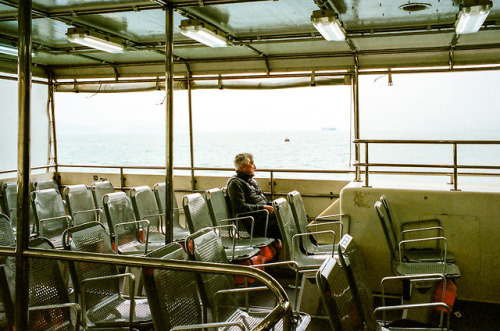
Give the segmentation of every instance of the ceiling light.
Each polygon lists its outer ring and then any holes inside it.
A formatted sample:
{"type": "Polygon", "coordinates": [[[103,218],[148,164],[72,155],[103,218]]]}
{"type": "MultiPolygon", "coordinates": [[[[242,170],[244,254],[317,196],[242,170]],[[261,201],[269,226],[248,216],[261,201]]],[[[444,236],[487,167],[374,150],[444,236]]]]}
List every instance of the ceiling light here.
{"type": "Polygon", "coordinates": [[[67,37],[69,41],[100,50],[111,53],[120,53],[124,51],[124,46],[117,41],[113,41],[108,37],[92,31],[81,28],[69,28],[67,32],[67,37]]]}
{"type": "Polygon", "coordinates": [[[490,11],[491,7],[491,2],[487,4],[471,6],[466,6],[462,7],[458,15],[457,20],[455,26],[455,30],[457,34],[463,34],[474,33],[478,31],[486,19],[490,11]]]}
{"type": "Polygon", "coordinates": [[[331,41],[344,41],[346,38],[346,34],[341,22],[337,19],[334,12],[330,10],[320,10],[318,11],[314,11],[311,17],[311,20],[316,29],[317,29],[326,40],[331,41]]]}
{"type": "Polygon", "coordinates": [[[0,53],[1,53],[18,57],[18,50],[16,47],[2,44],[0,44],[0,53]]]}
{"type": "Polygon", "coordinates": [[[221,32],[214,28],[206,26],[202,21],[194,19],[189,20],[182,20],[179,27],[182,34],[190,38],[198,41],[210,47],[227,47],[229,44],[226,36],[221,32]]]}

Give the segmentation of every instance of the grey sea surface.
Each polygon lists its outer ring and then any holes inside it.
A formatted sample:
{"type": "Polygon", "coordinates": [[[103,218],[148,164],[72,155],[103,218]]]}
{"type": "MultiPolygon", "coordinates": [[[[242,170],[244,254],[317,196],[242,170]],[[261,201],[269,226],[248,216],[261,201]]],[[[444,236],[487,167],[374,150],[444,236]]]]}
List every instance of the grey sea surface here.
{"type": "MultiPolygon", "coordinates": [[[[350,143],[352,136],[348,131],[334,130],[316,130],[318,131],[274,132],[201,132],[194,134],[194,167],[202,167],[233,168],[232,160],[237,153],[248,152],[253,153],[257,169],[343,170],[354,170],[354,145],[350,143]]],[[[165,135],[161,133],[143,132],[132,132],[115,134],[74,134],[68,133],[58,136],[58,152],[60,164],[138,166],[165,166],[165,135]]],[[[376,163],[398,163],[447,165],[453,165],[453,145],[395,144],[374,144],[369,146],[369,161],[376,163]]],[[[500,145],[463,145],[458,147],[458,163],[464,165],[500,165],[500,145]]],[[[174,135],[174,167],[190,167],[189,133],[179,132],[174,135]]],[[[279,173],[274,176],[286,178],[347,179],[352,179],[353,174],[279,173]]],[[[200,175],[231,175],[226,171],[210,171],[196,172],[200,175]]],[[[145,173],[164,173],[160,170],[142,170],[134,172],[145,173]]],[[[361,147],[361,160],[365,158],[365,148],[364,143],[361,147]]],[[[430,169],[416,168],[404,168],[413,171],[425,171],[430,169]]],[[[480,139],[487,139],[495,136],[483,133],[480,139]]],[[[381,168],[378,170],[403,170],[403,168],[381,168]]],[[[179,170],[175,174],[187,174],[190,172],[179,170]]],[[[439,171],[451,171],[451,169],[436,169],[430,170],[439,171]]],[[[470,137],[478,136],[470,133],[470,137]]]]}

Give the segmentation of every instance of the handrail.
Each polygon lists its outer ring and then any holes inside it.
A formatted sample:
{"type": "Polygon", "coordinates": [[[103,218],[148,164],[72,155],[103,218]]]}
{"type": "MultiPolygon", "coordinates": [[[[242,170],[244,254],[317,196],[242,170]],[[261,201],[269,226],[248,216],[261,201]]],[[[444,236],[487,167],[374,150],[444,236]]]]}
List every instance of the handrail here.
{"type": "MultiPolygon", "coordinates": [[[[452,177],[453,189],[451,190],[458,191],[458,169],[477,169],[500,170],[500,166],[470,165],[458,165],[458,145],[500,145],[500,140],[390,140],[368,139],[356,139],[352,141],[358,146],[361,144],[365,144],[365,162],[361,162],[361,160],[355,161],[356,170],[363,166],[365,167],[365,183],[364,187],[369,187],[369,166],[386,167],[402,167],[425,168],[440,168],[453,169],[452,177]],[[453,146],[453,164],[438,164],[390,163],[369,163],[369,144],[445,144],[453,146]]],[[[480,173],[479,175],[484,175],[497,176],[500,174],[484,174],[480,173]]],[[[462,173],[468,175],[470,173],[462,173]]]]}
{"type": "MultiPolygon", "coordinates": [[[[287,295],[284,289],[277,281],[264,271],[246,266],[205,262],[178,260],[168,260],[146,257],[129,256],[97,253],[67,251],[61,250],[52,250],[28,248],[24,252],[24,256],[32,258],[43,258],[70,261],[81,262],[102,263],[142,268],[144,267],[189,272],[211,273],[229,275],[237,275],[256,279],[262,282],[276,297],[278,301],[276,306],[259,325],[251,330],[267,330],[281,319],[285,317],[285,323],[290,323],[291,319],[291,306],[287,295]]],[[[10,247],[0,246],[0,255],[4,255],[15,256],[15,247],[10,247]]]]}

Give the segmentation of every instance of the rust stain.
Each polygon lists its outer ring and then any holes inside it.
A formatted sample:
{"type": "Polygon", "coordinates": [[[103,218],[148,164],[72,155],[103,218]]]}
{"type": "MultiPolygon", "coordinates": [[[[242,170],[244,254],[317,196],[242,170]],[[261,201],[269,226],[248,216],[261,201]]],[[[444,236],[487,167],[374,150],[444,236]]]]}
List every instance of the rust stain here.
{"type": "Polygon", "coordinates": [[[354,193],[354,199],[353,199],[355,207],[366,208],[371,208],[371,207],[366,201],[367,196],[368,198],[368,193],[360,192],[359,191],[354,193]]]}

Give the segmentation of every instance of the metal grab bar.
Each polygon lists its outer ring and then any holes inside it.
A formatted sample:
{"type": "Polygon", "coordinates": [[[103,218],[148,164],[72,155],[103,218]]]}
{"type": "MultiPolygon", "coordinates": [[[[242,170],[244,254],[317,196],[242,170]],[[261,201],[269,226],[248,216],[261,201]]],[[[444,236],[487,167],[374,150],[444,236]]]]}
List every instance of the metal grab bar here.
{"type": "MultiPolygon", "coordinates": [[[[278,303],[275,307],[258,326],[251,330],[267,330],[281,319],[284,318],[285,325],[290,325],[292,317],[292,312],[290,303],[287,295],[284,289],[276,280],[266,273],[258,269],[245,266],[205,262],[188,261],[180,260],[165,260],[146,257],[129,256],[81,252],[72,252],[61,250],[48,250],[27,248],[24,252],[24,257],[35,258],[43,258],[69,261],[114,264],[140,268],[144,267],[182,271],[233,275],[237,275],[256,279],[260,281],[276,296],[278,303]]],[[[15,247],[0,247],[0,255],[5,255],[14,256],[16,251],[15,247]]]]}
{"type": "MultiPolygon", "coordinates": [[[[458,163],[458,145],[500,145],[500,140],[398,140],[356,139],[352,141],[359,148],[360,144],[365,144],[365,162],[361,162],[361,160],[356,160],[355,165],[357,174],[360,172],[360,167],[365,166],[365,187],[369,187],[369,166],[388,167],[398,167],[443,168],[448,168],[453,169],[452,178],[453,190],[458,192],[458,169],[481,169],[500,170],[500,166],[460,165],[458,163]],[[369,144],[432,144],[430,145],[442,144],[453,145],[453,164],[414,164],[406,163],[402,164],[392,163],[369,163],[369,144]]],[[[498,174],[490,174],[494,176],[498,174]]]]}

